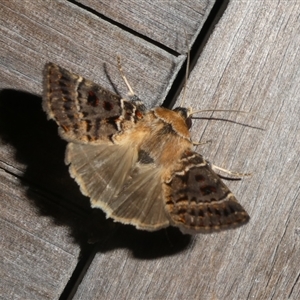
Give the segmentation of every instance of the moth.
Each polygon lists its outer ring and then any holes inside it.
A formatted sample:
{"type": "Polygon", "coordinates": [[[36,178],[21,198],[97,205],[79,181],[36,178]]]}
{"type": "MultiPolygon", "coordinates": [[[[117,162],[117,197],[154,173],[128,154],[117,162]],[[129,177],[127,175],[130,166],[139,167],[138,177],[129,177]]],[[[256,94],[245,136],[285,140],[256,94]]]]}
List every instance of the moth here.
{"type": "Polygon", "coordinates": [[[49,119],[53,119],[58,125],[59,136],[68,142],[64,161],[69,167],[69,171],[80,187],[81,192],[90,198],[92,208],[101,208],[107,216],[118,222],[134,225],[136,228],[149,231],[155,231],[168,226],[176,226],[184,233],[188,234],[213,232],[237,227],[248,222],[249,216],[228,188],[214,171],[211,164],[199,154],[193,151],[194,146],[190,136],[191,118],[189,109],[178,107],[172,110],[158,106],[148,110],[136,95],[131,95],[130,99],[125,99],[82,77],[52,63],[47,63],[44,72],[44,85],[43,108],[49,119]]]}

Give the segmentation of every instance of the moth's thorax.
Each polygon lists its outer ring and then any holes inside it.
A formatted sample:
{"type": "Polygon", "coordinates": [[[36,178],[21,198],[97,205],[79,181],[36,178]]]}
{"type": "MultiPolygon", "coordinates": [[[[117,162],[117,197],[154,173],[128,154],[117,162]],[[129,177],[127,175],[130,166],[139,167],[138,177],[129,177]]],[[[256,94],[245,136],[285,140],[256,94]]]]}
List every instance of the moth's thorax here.
{"type": "Polygon", "coordinates": [[[143,120],[139,123],[137,123],[136,128],[137,132],[147,132],[149,133],[144,135],[144,139],[140,145],[140,150],[147,153],[154,160],[155,164],[169,170],[176,166],[176,163],[179,159],[183,149],[192,149],[193,145],[190,139],[190,135],[184,119],[175,112],[164,108],[155,108],[146,114],[143,120]]]}
{"type": "Polygon", "coordinates": [[[190,140],[190,133],[185,121],[180,114],[174,111],[161,107],[157,107],[153,109],[153,111],[156,117],[164,121],[165,123],[170,124],[175,132],[182,137],[187,139],[190,140]]]}

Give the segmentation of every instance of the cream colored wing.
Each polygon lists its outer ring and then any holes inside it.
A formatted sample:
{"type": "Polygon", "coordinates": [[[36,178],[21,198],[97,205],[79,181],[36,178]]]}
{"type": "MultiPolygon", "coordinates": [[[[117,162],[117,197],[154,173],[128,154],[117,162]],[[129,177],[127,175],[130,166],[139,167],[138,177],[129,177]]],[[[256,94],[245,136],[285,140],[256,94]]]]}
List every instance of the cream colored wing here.
{"type": "Polygon", "coordinates": [[[143,164],[137,163],[138,157],[137,150],[131,146],[117,145],[96,145],[69,143],[66,154],[66,164],[70,164],[70,171],[71,175],[79,185],[82,193],[90,198],[92,207],[96,207],[100,208],[110,217],[119,222],[136,226],[137,228],[152,231],[165,227],[169,225],[169,221],[166,216],[162,199],[162,192],[161,173],[160,169],[151,164],[143,164]]]}
{"type": "Polygon", "coordinates": [[[128,147],[111,144],[95,145],[85,144],[69,143],[67,149],[65,163],[70,164],[69,169],[71,175],[76,181],[78,183],[83,194],[91,198],[91,204],[95,207],[100,198],[108,201],[118,193],[122,187],[130,172],[137,160],[137,153],[132,147],[128,147]]]}
{"type": "Polygon", "coordinates": [[[137,163],[135,168],[131,174],[131,178],[127,181],[117,197],[105,203],[102,202],[100,206],[103,210],[108,211],[101,205],[105,204],[110,212],[109,215],[113,218],[125,224],[130,224],[136,226],[136,228],[150,231],[154,231],[169,226],[169,220],[166,215],[165,210],[165,206],[162,195],[161,169],[151,164],[143,164],[137,163]]]}

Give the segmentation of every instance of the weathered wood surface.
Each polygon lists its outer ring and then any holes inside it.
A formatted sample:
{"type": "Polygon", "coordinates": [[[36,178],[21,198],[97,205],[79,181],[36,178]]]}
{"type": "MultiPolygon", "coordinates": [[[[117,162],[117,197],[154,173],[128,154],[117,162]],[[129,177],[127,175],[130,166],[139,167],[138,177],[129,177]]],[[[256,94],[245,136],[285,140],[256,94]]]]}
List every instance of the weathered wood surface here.
{"type": "Polygon", "coordinates": [[[226,181],[251,216],[250,223],[240,229],[209,235],[198,235],[188,240],[182,240],[171,231],[154,237],[148,234],[119,233],[100,249],[77,291],[74,299],[284,299],[300,299],[300,198],[299,189],[300,167],[299,163],[300,137],[299,119],[300,113],[300,98],[299,94],[300,78],[299,70],[300,58],[299,48],[300,42],[299,1],[236,1],[231,2],[206,46],[190,78],[185,103],[196,109],[213,108],[247,110],[249,114],[231,114],[212,113],[212,117],[228,119],[238,123],[200,120],[194,120],[193,134],[194,140],[206,141],[213,138],[213,142],[198,149],[211,161],[219,166],[234,170],[254,173],[251,177],[236,182],[226,181]],[[254,127],[265,128],[264,132],[254,127]]]}
{"type": "Polygon", "coordinates": [[[46,62],[52,61],[84,76],[111,90],[115,89],[123,95],[128,93],[119,75],[117,64],[117,55],[121,56],[124,70],[139,96],[147,100],[148,105],[162,103],[185,56],[176,56],[131,34],[87,11],[71,3],[61,0],[16,1],[6,1],[0,4],[1,16],[1,62],[0,66],[1,82],[0,88],[11,88],[23,90],[39,95],[42,93],[42,69],[46,62]]]}
{"type": "Polygon", "coordinates": [[[72,242],[72,238],[68,236],[68,228],[76,219],[78,223],[83,219],[74,213],[60,207],[32,187],[28,191],[25,185],[16,177],[6,172],[1,167],[0,174],[0,195],[1,199],[0,220],[0,241],[1,261],[0,278],[1,276],[0,293],[1,299],[57,299],[60,295],[77,264],[77,258],[80,251],[80,247],[72,242]],[[65,223],[63,227],[58,225],[59,222],[65,223]],[[41,208],[48,208],[43,214],[41,208]]]}
{"type": "MultiPolygon", "coordinates": [[[[169,244],[164,235],[138,232],[132,228],[123,227],[114,234],[118,227],[106,220],[100,211],[95,212],[90,209],[88,199],[81,195],[77,185],[70,177],[63,161],[65,144],[57,135],[57,126],[52,122],[48,122],[41,108],[41,99],[42,87],[42,69],[46,62],[53,61],[123,95],[128,92],[118,73],[116,55],[121,55],[123,67],[130,82],[139,96],[145,100],[148,106],[162,103],[184,59],[184,55],[175,52],[185,48],[182,44],[182,32],[173,32],[173,26],[164,31],[166,37],[180,36],[180,41],[173,38],[175,45],[163,48],[149,42],[154,36],[145,36],[145,40],[109,22],[110,15],[105,18],[68,1],[52,0],[22,1],[14,0],[0,2],[0,88],[5,90],[1,91],[0,108],[0,160],[1,234],[0,297],[4,299],[58,299],[70,279],[80,257],[89,257],[89,249],[88,242],[99,241],[99,247],[105,252],[119,247],[134,248],[138,253],[141,245],[137,237],[145,238],[155,245],[158,241],[166,246],[163,252],[169,254],[169,244]],[[128,234],[134,238],[131,242],[126,239],[128,234]]],[[[208,9],[199,19],[199,27],[194,23],[185,29],[191,43],[205,20],[214,1],[203,1],[208,9]]],[[[179,242],[178,246],[173,248],[175,252],[188,242],[189,238],[171,230],[179,242]]],[[[191,22],[182,12],[179,28],[191,22]]],[[[145,23],[148,28],[151,21],[151,13],[145,23]]],[[[183,4],[178,1],[177,8],[181,11],[187,11],[179,7],[183,4]]],[[[119,259],[119,263],[126,260],[126,256],[119,259]]],[[[156,33],[154,21],[151,30],[156,33]]],[[[135,10],[133,1],[130,9],[135,10]]],[[[142,24],[143,20],[135,20],[142,24]]],[[[100,10],[100,14],[106,13],[100,10]]]]}
{"type": "Polygon", "coordinates": [[[187,53],[187,38],[190,45],[192,45],[203,26],[213,6],[216,1],[171,0],[138,1],[132,0],[119,1],[101,0],[79,0],[78,2],[93,9],[111,20],[129,28],[135,34],[141,35],[155,43],[159,43],[162,47],[166,47],[175,52],[183,54],[187,53]]]}
{"type": "MultiPolygon", "coordinates": [[[[225,181],[251,216],[250,223],[239,229],[212,235],[184,236],[172,229],[155,233],[137,231],[129,226],[114,227],[108,222],[103,223],[92,217],[87,199],[81,196],[76,185],[69,177],[63,161],[65,143],[57,137],[55,124],[48,122],[40,107],[40,98],[9,90],[1,94],[0,107],[1,167],[1,250],[2,254],[0,296],[5,299],[57,299],[68,280],[87,239],[100,240],[95,258],[78,289],[74,299],[300,299],[300,230],[299,159],[300,141],[299,118],[300,114],[299,83],[299,1],[244,1],[232,0],[204,50],[190,78],[185,104],[196,109],[214,108],[247,110],[252,114],[245,115],[213,113],[213,117],[233,120],[244,125],[218,121],[194,120],[193,140],[213,140],[212,144],[202,146],[199,151],[216,165],[234,170],[253,173],[252,177],[237,182],[225,181]],[[266,128],[264,132],[249,126],[266,128]]],[[[126,73],[134,88],[141,97],[160,103],[176,70],[171,69],[177,58],[114,27],[64,1],[5,1],[0,4],[1,30],[0,71],[1,87],[19,89],[37,94],[41,94],[41,68],[46,61],[52,60],[100,83],[111,88],[107,73],[124,95],[126,91],[117,75],[114,48],[120,47],[126,73]],[[151,81],[146,76],[150,67],[151,81]],[[104,62],[110,71],[105,73],[104,62]],[[68,15],[74,16],[67,22],[68,15]]]]}

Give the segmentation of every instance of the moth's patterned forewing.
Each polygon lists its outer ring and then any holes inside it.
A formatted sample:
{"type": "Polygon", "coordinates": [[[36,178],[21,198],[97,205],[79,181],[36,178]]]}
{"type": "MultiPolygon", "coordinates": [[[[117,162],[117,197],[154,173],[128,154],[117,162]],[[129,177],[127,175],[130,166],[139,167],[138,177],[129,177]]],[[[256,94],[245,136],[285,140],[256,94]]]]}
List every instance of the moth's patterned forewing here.
{"type": "Polygon", "coordinates": [[[207,161],[205,161],[201,155],[195,152],[185,151],[181,160],[182,164],[182,168],[174,173],[170,181],[166,183],[165,188],[166,210],[170,215],[172,225],[179,227],[181,231],[191,233],[204,232],[234,228],[243,224],[249,220],[249,216],[242,207],[228,188],[219,177],[212,169],[207,161]]]}
{"type": "Polygon", "coordinates": [[[184,233],[208,232],[237,227],[246,223],[250,218],[227,187],[202,156],[192,151],[193,145],[190,138],[188,117],[183,107],[172,110],[156,107],[147,112],[140,100],[127,101],[94,83],[49,62],[45,68],[43,107],[49,118],[54,119],[59,126],[59,133],[68,143],[65,161],[69,166],[70,173],[79,185],[82,193],[90,198],[92,207],[98,207],[115,220],[127,224],[131,224],[140,229],[152,231],[172,225],[177,227],[184,233]]]}
{"type": "Polygon", "coordinates": [[[138,118],[136,107],[132,102],[121,99],[121,97],[80,76],[70,72],[52,63],[48,63],[45,67],[44,78],[44,93],[43,109],[47,112],[48,118],[54,119],[59,126],[59,133],[66,141],[74,141],[86,143],[96,143],[104,141],[110,142],[110,137],[122,129],[121,125],[125,126],[128,122],[138,118]]]}

